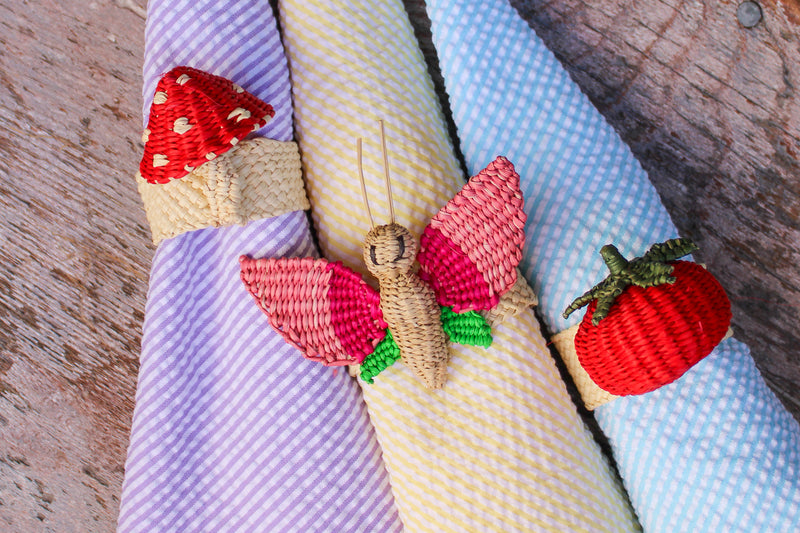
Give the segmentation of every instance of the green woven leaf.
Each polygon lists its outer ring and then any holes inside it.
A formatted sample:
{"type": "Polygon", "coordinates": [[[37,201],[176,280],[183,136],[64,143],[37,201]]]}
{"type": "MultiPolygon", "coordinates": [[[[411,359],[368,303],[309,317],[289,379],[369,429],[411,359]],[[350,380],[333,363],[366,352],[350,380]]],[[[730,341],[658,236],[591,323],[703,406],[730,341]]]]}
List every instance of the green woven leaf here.
{"type": "Polygon", "coordinates": [[[462,313],[454,313],[451,307],[442,307],[441,318],[443,329],[451,341],[460,344],[475,346],[489,347],[492,342],[491,328],[483,317],[478,313],[474,311],[470,311],[462,313]]]}
{"type": "Polygon", "coordinates": [[[597,300],[597,306],[592,317],[592,324],[597,326],[600,321],[608,315],[617,298],[630,286],[648,288],[666,284],[673,284],[676,280],[672,275],[674,266],[670,263],[699,249],[691,240],[678,238],[654,245],[643,255],[628,262],[614,245],[609,244],[602,247],[600,253],[610,272],[608,277],[572,302],[561,316],[566,319],[575,311],[587,305],[593,300],[597,300]]]}
{"type": "Polygon", "coordinates": [[[363,381],[370,384],[374,384],[374,378],[382,371],[395,363],[400,357],[400,351],[398,346],[394,340],[390,330],[387,329],[384,339],[377,344],[374,351],[365,358],[361,365],[360,375],[363,381]]]}

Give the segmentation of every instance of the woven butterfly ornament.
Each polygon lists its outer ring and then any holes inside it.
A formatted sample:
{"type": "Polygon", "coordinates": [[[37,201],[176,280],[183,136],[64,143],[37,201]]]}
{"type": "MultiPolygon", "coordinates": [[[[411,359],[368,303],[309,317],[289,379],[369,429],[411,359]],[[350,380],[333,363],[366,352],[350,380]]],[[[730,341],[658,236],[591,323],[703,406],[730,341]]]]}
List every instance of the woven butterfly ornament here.
{"type": "Polygon", "coordinates": [[[360,364],[361,379],[371,384],[375,376],[399,358],[430,389],[442,388],[446,381],[450,342],[488,347],[492,340],[489,324],[479,312],[495,308],[503,295],[517,283],[517,266],[522,256],[525,217],[519,177],[510,161],[499,157],[465,185],[459,193],[436,214],[425,229],[418,244],[407,228],[395,223],[375,227],[367,234],[363,248],[363,258],[370,273],[378,280],[380,292],[376,291],[356,273],[339,262],[308,258],[256,259],[240,257],[242,279],[275,330],[306,357],[330,366],[360,364]]]}

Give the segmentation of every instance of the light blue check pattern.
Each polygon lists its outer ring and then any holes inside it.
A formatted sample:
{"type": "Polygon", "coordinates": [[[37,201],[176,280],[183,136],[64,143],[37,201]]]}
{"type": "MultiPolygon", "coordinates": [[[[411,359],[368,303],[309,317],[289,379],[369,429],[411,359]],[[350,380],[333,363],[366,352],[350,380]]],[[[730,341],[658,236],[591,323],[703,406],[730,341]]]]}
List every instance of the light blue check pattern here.
{"type": "MultiPolygon", "coordinates": [[[[628,258],[642,253],[652,244],[678,235],[651,182],[626,145],[581,92],[548,49],[506,1],[429,0],[428,7],[434,39],[467,167],[471,175],[497,155],[505,155],[514,163],[522,179],[528,218],[523,271],[539,295],[542,318],[554,333],[578,322],[578,315],[564,321],[560,314],[571,300],[605,277],[606,269],[597,251],[603,244],[614,243],[628,258]]],[[[597,419],[609,438],[622,475],[639,518],[647,531],[794,531],[800,524],[800,428],[764,383],[745,345],[731,338],[680,380],[651,394],[620,399],[596,410],[597,419]]]]}

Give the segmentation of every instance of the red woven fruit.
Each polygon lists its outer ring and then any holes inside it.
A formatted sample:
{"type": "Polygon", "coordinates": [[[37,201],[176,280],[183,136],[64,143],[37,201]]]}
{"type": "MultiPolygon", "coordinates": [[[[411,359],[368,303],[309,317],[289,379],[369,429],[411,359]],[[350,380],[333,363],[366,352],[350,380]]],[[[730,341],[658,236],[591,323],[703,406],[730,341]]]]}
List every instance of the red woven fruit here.
{"type": "Polygon", "coordinates": [[[139,171],[143,178],[150,183],[163,183],[186,176],[192,170],[224,153],[253,131],[262,128],[274,115],[274,109],[229,80],[189,67],[180,66],[173,69],[164,75],[159,81],[151,108],[148,125],[143,134],[144,152],[139,171]]]}
{"type": "MultiPolygon", "coordinates": [[[[731,318],[730,303],[721,285],[706,269],[695,263],[684,261],[655,261],[657,271],[651,286],[628,285],[613,301],[605,317],[596,322],[597,299],[592,299],[575,338],[575,347],[581,365],[599,387],[615,395],[631,395],[649,392],[674,381],[711,352],[727,333],[731,318]]],[[[639,260],[638,267],[650,267],[654,264],[639,260]]],[[[625,268],[636,261],[627,262],[623,259],[625,268]]],[[[620,277],[624,277],[630,273],[624,270],[620,277]]]]}

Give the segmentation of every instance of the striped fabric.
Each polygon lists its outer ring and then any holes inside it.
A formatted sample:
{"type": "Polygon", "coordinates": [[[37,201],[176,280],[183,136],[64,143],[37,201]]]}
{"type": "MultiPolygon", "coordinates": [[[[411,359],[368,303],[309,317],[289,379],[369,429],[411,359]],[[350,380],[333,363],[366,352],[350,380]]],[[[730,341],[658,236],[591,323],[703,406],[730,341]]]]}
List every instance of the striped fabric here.
{"type": "MultiPolygon", "coordinates": [[[[627,531],[639,529],[619,485],[572,405],[530,311],[496,329],[494,344],[488,349],[453,346],[448,381],[443,391],[426,391],[408,369],[398,364],[378,376],[374,385],[363,385],[364,394],[383,452],[401,518],[408,531],[627,531]]],[[[325,256],[364,272],[361,244],[370,226],[357,179],[355,139],[363,136],[366,185],[373,214],[378,224],[389,222],[387,193],[383,184],[378,119],[385,119],[396,219],[418,237],[428,220],[464,183],[449,142],[434,92],[401,2],[283,0],[279,5],[293,84],[297,135],[301,148],[315,227],[325,256]]]]}
{"type": "MultiPolygon", "coordinates": [[[[240,227],[198,230],[164,241],[157,250],[152,268],[143,334],[138,387],[119,518],[119,532],[252,531],[402,531],[380,452],[358,385],[340,369],[336,371],[305,360],[272,330],[239,279],[239,256],[307,256],[316,254],[305,212],[295,212],[240,227]]],[[[225,1],[181,2],[150,0],[148,10],[145,73],[146,110],[158,75],[178,64],[186,64],[229,77],[276,108],[276,116],[260,133],[280,141],[292,139],[292,118],[288,71],[270,5],[266,0],[239,1],[233,8],[225,1]]]]}
{"type": "MultiPolygon", "coordinates": [[[[472,173],[481,168],[484,160],[502,152],[515,162],[522,179],[528,216],[525,273],[539,293],[544,321],[554,333],[580,320],[577,315],[567,322],[559,316],[571,300],[604,277],[605,268],[596,250],[612,241],[628,256],[645,251],[649,244],[674,237],[677,233],[648,178],[621,140],[580,91],[554,57],[505,0],[470,2],[463,0],[429,0],[428,5],[433,35],[466,162],[472,173]]],[[[621,398],[595,411],[601,427],[608,436],[634,507],[646,531],[743,531],[795,531],[800,520],[800,428],[765,385],[744,344],[730,338],[676,383],[644,396],[621,398]]]]}

